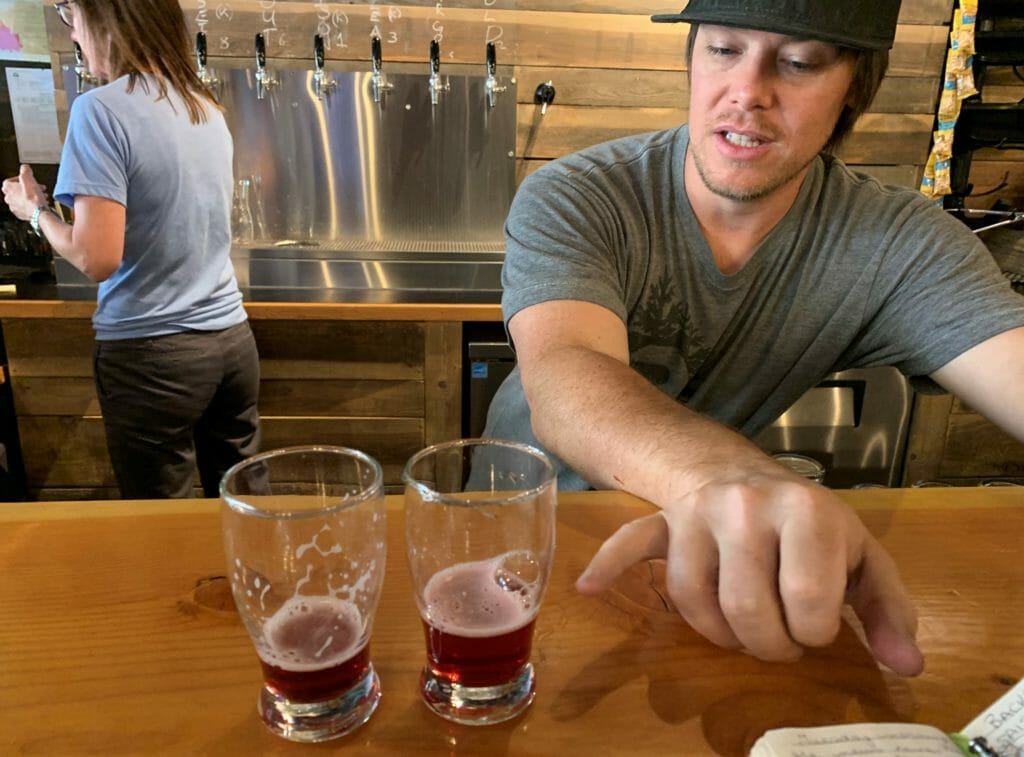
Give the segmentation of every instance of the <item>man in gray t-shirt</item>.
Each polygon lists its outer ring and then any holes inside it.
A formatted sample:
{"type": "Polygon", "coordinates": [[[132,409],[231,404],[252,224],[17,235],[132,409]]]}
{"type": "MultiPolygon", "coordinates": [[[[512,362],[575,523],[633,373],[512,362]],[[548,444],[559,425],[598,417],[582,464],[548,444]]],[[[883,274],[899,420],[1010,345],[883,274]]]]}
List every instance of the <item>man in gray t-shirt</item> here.
{"type": "Polygon", "coordinates": [[[870,101],[883,75],[900,2],[834,4],[757,0],[691,0],[685,11],[664,20],[692,21],[688,50],[691,90],[689,126],[605,143],[554,163],[524,181],[508,217],[503,309],[519,364],[492,402],[486,434],[541,444],[559,460],[560,487],[625,489],[659,505],[663,512],[626,527],[606,542],[577,585],[585,593],[599,592],[635,560],[666,555],[669,595],[691,625],[717,644],[746,649],[764,659],[794,659],[803,647],[829,643],[837,631],[849,574],[861,577],[846,597],[863,621],[877,659],[906,675],[921,671],[913,613],[891,560],[837,496],[784,470],[748,441],[826,374],[846,368],[893,365],[908,375],[929,376],[1024,441],[1024,301],[1012,291],[986,250],[965,227],[914,191],[888,187],[850,170],[830,155],[870,101]]]}

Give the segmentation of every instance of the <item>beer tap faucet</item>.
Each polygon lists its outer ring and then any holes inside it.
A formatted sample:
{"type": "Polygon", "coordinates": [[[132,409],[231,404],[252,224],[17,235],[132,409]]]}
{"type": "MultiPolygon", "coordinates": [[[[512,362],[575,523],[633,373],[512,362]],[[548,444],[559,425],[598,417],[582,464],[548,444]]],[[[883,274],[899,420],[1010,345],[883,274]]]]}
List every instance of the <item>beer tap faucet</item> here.
{"type": "Polygon", "coordinates": [[[74,68],[76,80],[76,93],[81,94],[85,89],[85,85],[96,82],[96,78],[88,70],[85,64],[83,52],[78,42],[74,42],[74,46],[75,64],[74,68]]]}
{"type": "Polygon", "coordinates": [[[496,76],[496,51],[494,42],[488,42],[486,46],[486,60],[487,76],[485,82],[485,91],[487,104],[490,109],[496,106],[498,95],[506,91],[507,87],[503,86],[499,86],[496,76]]]}
{"type": "Polygon", "coordinates": [[[386,93],[393,89],[393,84],[387,82],[386,78],[382,70],[382,58],[381,41],[379,37],[374,35],[371,40],[371,53],[372,73],[370,83],[372,96],[375,103],[382,103],[386,93]]]}
{"type": "Polygon", "coordinates": [[[209,89],[213,88],[219,83],[219,79],[211,72],[207,69],[207,41],[205,32],[201,31],[196,33],[195,52],[198,77],[202,85],[209,89]]]}
{"type": "Polygon", "coordinates": [[[328,75],[324,69],[324,61],[325,57],[324,48],[324,42],[323,37],[319,34],[314,35],[314,60],[315,70],[313,76],[313,86],[316,97],[321,100],[336,86],[336,82],[328,75]]]}
{"type": "Polygon", "coordinates": [[[437,40],[432,40],[430,46],[430,74],[428,85],[430,92],[432,106],[438,106],[441,93],[449,90],[451,85],[446,81],[442,81],[440,74],[440,46],[437,40]]]}
{"type": "Polygon", "coordinates": [[[255,36],[256,61],[257,69],[255,75],[256,93],[257,99],[261,100],[265,99],[266,91],[278,83],[266,66],[266,52],[264,35],[258,32],[255,36]]]}

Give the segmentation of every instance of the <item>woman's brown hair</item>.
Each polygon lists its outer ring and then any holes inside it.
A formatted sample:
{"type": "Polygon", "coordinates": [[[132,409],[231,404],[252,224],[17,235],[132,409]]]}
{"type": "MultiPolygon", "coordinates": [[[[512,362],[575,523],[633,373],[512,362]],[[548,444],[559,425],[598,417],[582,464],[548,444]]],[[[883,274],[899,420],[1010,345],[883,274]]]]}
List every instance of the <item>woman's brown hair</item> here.
{"type": "Polygon", "coordinates": [[[216,99],[198,78],[192,57],[192,49],[179,0],[75,0],[88,33],[98,44],[109,44],[106,54],[110,78],[114,79],[125,75],[129,76],[128,91],[133,90],[142,75],[152,74],[158,87],[158,99],[166,97],[168,85],[174,89],[184,102],[191,122],[196,123],[206,120],[205,103],[221,108],[216,99]]]}

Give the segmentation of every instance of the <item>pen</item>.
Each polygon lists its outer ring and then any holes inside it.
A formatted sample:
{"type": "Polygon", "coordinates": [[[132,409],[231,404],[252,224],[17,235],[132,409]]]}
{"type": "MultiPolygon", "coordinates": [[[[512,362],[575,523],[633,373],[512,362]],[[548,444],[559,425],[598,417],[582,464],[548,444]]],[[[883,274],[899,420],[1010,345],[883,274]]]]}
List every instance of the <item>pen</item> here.
{"type": "Polygon", "coordinates": [[[990,746],[984,737],[979,736],[968,740],[968,749],[970,753],[982,757],[1000,757],[998,753],[990,746]]]}

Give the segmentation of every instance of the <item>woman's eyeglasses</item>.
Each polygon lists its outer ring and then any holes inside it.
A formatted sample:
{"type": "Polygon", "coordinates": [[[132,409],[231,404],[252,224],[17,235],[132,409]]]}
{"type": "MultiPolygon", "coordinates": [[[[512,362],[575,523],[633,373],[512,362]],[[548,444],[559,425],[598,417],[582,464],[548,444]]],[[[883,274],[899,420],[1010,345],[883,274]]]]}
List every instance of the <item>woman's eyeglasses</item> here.
{"type": "Polygon", "coordinates": [[[70,6],[77,0],[60,0],[53,4],[58,14],[61,21],[68,27],[73,28],[73,16],[70,6]]]}

